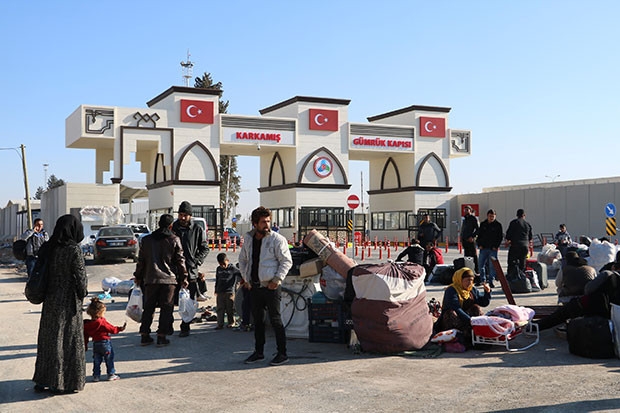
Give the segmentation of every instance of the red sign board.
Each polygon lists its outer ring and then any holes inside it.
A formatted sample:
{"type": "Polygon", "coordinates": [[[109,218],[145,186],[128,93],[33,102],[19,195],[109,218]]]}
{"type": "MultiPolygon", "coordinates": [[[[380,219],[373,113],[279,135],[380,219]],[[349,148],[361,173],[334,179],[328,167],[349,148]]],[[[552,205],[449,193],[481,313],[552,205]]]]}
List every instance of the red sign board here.
{"type": "Polygon", "coordinates": [[[472,214],[475,216],[480,216],[479,213],[479,204],[462,204],[461,207],[461,216],[465,216],[465,207],[469,206],[472,210],[472,214]]]}
{"type": "Polygon", "coordinates": [[[347,206],[351,209],[356,209],[360,204],[360,200],[358,196],[353,194],[347,198],[347,206]]]}

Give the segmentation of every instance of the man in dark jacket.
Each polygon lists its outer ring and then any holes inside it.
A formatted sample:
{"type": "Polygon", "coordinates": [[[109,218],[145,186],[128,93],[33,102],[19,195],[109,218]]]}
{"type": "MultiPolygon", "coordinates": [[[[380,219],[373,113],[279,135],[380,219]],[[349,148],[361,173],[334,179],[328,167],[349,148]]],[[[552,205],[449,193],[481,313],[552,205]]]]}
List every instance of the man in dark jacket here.
{"type": "Polygon", "coordinates": [[[170,344],[165,335],[170,334],[170,327],[173,322],[173,315],[175,287],[186,282],[186,272],[182,246],[179,238],[172,233],[171,226],[174,220],[172,215],[165,214],[160,217],[159,224],[159,229],[143,238],[134,275],[136,284],[144,290],[145,298],[140,330],[141,336],[141,345],[150,345],[153,341],[150,335],[155,307],[160,306],[159,324],[157,332],[157,346],[170,344]]]}
{"type": "MultiPolygon", "coordinates": [[[[209,252],[208,244],[204,232],[200,226],[190,220],[193,214],[192,205],[187,201],[183,201],[180,205],[178,211],[178,218],[172,226],[172,232],[180,238],[183,249],[188,277],[188,288],[192,299],[195,299],[198,290],[197,281],[199,274],[198,270],[207,256],[209,252]]],[[[179,337],[188,337],[190,330],[190,324],[182,321],[179,337]]]]}
{"type": "Polygon", "coordinates": [[[49,236],[43,227],[44,227],[44,221],[40,218],[34,219],[33,229],[29,229],[22,234],[21,239],[26,240],[26,259],[25,261],[28,277],[30,277],[34,268],[38,256],[38,252],[43,243],[49,240],[49,236]]]}
{"type": "Polygon", "coordinates": [[[423,222],[419,225],[418,234],[418,238],[421,245],[426,246],[430,241],[436,246],[436,239],[441,235],[441,230],[436,223],[432,222],[429,215],[425,213],[423,222]]]}
{"type": "Polygon", "coordinates": [[[476,217],[473,213],[473,208],[468,205],[464,207],[464,213],[463,222],[461,230],[461,238],[464,252],[464,256],[468,256],[473,257],[475,266],[475,274],[479,273],[478,260],[476,250],[475,238],[476,239],[479,227],[478,221],[476,217]]]}
{"type": "Polygon", "coordinates": [[[522,209],[517,209],[517,218],[510,222],[506,235],[506,239],[509,243],[508,262],[509,271],[516,261],[520,269],[525,271],[526,265],[526,259],[529,248],[529,244],[532,239],[532,229],[530,224],[525,219],[525,211],[522,209]]]}
{"type": "Polygon", "coordinates": [[[481,223],[478,232],[477,244],[480,250],[479,257],[479,265],[480,269],[481,283],[488,282],[491,288],[494,288],[494,280],[496,276],[495,270],[491,262],[491,258],[497,259],[497,254],[503,238],[503,229],[501,223],[496,220],[496,211],[490,208],[487,213],[487,219],[481,223]],[[487,277],[487,263],[489,268],[487,277]]]}
{"type": "Polygon", "coordinates": [[[412,237],[410,246],[405,249],[397,256],[396,261],[401,261],[403,257],[407,256],[407,262],[415,263],[420,265],[424,265],[424,254],[425,250],[420,244],[418,240],[412,237]]]}

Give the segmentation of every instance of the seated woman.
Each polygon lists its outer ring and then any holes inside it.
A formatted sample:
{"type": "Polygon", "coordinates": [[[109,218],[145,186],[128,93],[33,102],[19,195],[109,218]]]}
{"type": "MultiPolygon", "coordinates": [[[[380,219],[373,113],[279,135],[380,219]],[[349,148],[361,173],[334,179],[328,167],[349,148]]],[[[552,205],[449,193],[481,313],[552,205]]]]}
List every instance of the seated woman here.
{"type": "Polygon", "coordinates": [[[459,330],[464,334],[465,344],[471,343],[471,317],[483,315],[481,307],[485,307],[489,305],[491,298],[491,289],[487,283],[483,284],[484,293],[481,293],[478,289],[474,288],[474,274],[472,270],[466,267],[458,270],[454,273],[452,280],[452,284],[445,289],[442,305],[442,313],[436,324],[436,331],[443,331],[453,329],[459,330]]]}
{"type": "Polygon", "coordinates": [[[587,283],[596,277],[596,270],[592,267],[587,265],[587,261],[580,257],[575,251],[569,251],[566,255],[566,265],[559,271],[555,281],[558,295],[558,303],[563,304],[567,303],[572,299],[584,295],[584,289],[587,283]]]}

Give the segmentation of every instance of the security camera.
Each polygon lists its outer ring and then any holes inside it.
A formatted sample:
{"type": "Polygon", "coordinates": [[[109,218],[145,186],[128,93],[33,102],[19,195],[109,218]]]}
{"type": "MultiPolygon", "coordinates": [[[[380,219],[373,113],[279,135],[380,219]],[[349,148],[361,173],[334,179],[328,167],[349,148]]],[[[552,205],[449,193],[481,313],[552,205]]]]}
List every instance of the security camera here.
{"type": "Polygon", "coordinates": [[[260,144],[258,144],[256,145],[258,152],[259,150],[260,152],[261,148],[260,144]]]}

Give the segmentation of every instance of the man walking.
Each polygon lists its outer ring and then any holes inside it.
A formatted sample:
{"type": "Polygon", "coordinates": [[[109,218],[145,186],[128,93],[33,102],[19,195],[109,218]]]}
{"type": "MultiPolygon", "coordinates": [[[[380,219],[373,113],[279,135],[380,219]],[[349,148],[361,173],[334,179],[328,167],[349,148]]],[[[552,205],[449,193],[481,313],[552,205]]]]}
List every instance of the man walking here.
{"type": "Polygon", "coordinates": [[[271,360],[270,365],[280,365],[288,362],[285,329],[281,319],[280,310],[280,301],[281,283],[292,266],[292,260],[286,238],[278,233],[271,231],[271,210],[261,206],[255,209],[251,215],[253,229],[244,236],[244,243],[239,254],[239,261],[241,274],[245,282],[244,287],[250,290],[252,313],[255,324],[255,351],[245,361],[246,365],[264,360],[265,330],[265,306],[267,309],[271,325],[275,333],[277,349],[277,355],[271,360]]]}
{"type": "Polygon", "coordinates": [[[491,288],[495,287],[493,282],[496,276],[495,270],[492,264],[491,258],[497,259],[498,251],[503,239],[503,229],[501,223],[496,220],[496,211],[490,208],[487,213],[487,219],[481,223],[478,232],[477,243],[480,250],[479,255],[479,266],[482,285],[487,282],[491,288]],[[487,271],[487,264],[489,268],[487,271]]]}
{"type": "Polygon", "coordinates": [[[475,241],[479,227],[478,221],[476,217],[473,213],[473,208],[468,205],[464,207],[464,212],[463,223],[461,231],[461,238],[464,252],[464,256],[468,256],[473,257],[475,266],[475,274],[479,273],[478,261],[475,241]]]}
{"type": "Polygon", "coordinates": [[[169,214],[165,214],[160,217],[158,230],[143,238],[134,275],[136,284],[143,288],[145,296],[144,307],[140,326],[141,340],[141,345],[150,345],[153,341],[150,335],[155,307],[159,304],[160,308],[159,323],[157,333],[157,346],[169,345],[169,340],[165,338],[170,332],[170,327],[173,322],[173,315],[175,286],[185,284],[187,276],[186,272],[182,246],[179,238],[171,232],[171,228],[174,218],[169,214]]]}
{"type": "Polygon", "coordinates": [[[30,277],[35,265],[38,255],[38,251],[43,243],[49,240],[49,235],[44,229],[44,221],[40,218],[36,218],[33,223],[33,229],[28,229],[22,234],[21,239],[26,240],[26,257],[25,261],[28,277],[30,277]]]}
{"type": "Polygon", "coordinates": [[[521,269],[525,271],[529,244],[532,239],[532,229],[530,224],[525,219],[526,215],[524,209],[517,209],[517,218],[510,222],[506,235],[506,239],[509,243],[508,260],[508,264],[509,272],[511,267],[516,262],[521,269]]]}
{"type": "MultiPolygon", "coordinates": [[[[172,224],[172,231],[176,236],[180,238],[185,260],[185,264],[187,272],[187,279],[190,296],[194,301],[198,290],[197,281],[199,277],[198,270],[207,256],[209,252],[208,244],[202,227],[192,221],[193,209],[191,204],[187,201],[183,201],[178,208],[178,219],[172,224]]],[[[190,324],[182,321],[179,337],[187,337],[190,333],[190,324]]]]}

